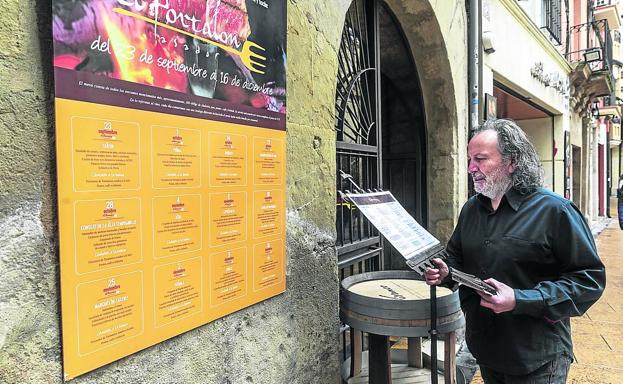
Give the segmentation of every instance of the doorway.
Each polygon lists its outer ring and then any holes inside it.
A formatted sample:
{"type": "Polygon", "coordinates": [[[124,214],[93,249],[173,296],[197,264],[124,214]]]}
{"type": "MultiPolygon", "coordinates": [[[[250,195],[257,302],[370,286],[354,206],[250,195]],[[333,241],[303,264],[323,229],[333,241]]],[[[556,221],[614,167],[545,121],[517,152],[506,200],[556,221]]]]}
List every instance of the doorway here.
{"type": "MultiPolygon", "coordinates": [[[[529,97],[523,95],[519,92],[508,87],[498,81],[494,80],[494,85],[493,94],[497,101],[497,117],[512,119],[522,130],[526,134],[536,150],[544,172],[544,187],[552,191],[564,194],[563,190],[556,190],[556,163],[555,159],[556,151],[554,114],[536,103],[529,97]]],[[[558,175],[562,180],[564,175],[558,175]]]]}
{"type": "MultiPolygon", "coordinates": [[[[381,270],[406,268],[403,257],[383,241],[379,233],[343,195],[350,191],[362,191],[389,190],[413,217],[423,226],[427,227],[426,164],[426,130],[421,88],[412,53],[398,22],[387,4],[380,0],[354,0],[346,14],[338,58],[338,70],[336,90],[336,187],[337,191],[336,218],[336,244],[340,280],[352,275],[381,270]]],[[[351,348],[366,349],[366,338],[345,326],[341,328],[341,344],[343,362],[349,357],[351,348]]]]}
{"type": "Polygon", "coordinates": [[[572,200],[576,206],[581,207],[581,148],[572,144],[572,177],[571,175],[572,183],[572,200]]]}
{"type": "Polygon", "coordinates": [[[421,89],[412,53],[399,24],[386,3],[380,0],[354,0],[346,15],[338,58],[338,71],[336,93],[336,159],[337,165],[336,186],[338,193],[336,209],[337,253],[341,279],[354,274],[377,270],[406,268],[402,257],[382,242],[381,236],[354,206],[342,198],[342,194],[360,188],[365,191],[390,190],[410,214],[426,228],[427,222],[426,169],[426,131],[421,89]]]}

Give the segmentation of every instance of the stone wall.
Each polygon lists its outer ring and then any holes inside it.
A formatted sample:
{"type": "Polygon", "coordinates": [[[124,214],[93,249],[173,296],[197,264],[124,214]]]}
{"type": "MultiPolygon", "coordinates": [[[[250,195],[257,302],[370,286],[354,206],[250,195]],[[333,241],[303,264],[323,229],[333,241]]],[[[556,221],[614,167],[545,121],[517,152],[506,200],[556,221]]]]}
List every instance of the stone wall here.
{"type": "Polygon", "coordinates": [[[0,381],[9,383],[24,382],[40,383],[60,381],[61,375],[60,357],[57,231],[54,176],[55,172],[51,59],[51,9],[48,1],[31,2],[1,0],[2,22],[0,26],[0,171],[0,285],[0,381]]]}

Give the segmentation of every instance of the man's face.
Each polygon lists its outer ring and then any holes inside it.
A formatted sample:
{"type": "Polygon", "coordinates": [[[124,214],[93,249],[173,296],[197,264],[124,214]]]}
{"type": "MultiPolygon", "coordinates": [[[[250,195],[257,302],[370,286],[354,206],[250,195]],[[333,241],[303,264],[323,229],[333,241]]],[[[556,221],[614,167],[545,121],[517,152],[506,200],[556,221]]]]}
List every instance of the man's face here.
{"type": "Polygon", "coordinates": [[[493,199],[501,197],[508,189],[511,185],[512,180],[511,175],[514,170],[513,165],[508,162],[504,162],[497,146],[497,132],[490,130],[486,130],[473,137],[468,146],[468,152],[469,164],[468,169],[473,180],[475,191],[493,199]]]}

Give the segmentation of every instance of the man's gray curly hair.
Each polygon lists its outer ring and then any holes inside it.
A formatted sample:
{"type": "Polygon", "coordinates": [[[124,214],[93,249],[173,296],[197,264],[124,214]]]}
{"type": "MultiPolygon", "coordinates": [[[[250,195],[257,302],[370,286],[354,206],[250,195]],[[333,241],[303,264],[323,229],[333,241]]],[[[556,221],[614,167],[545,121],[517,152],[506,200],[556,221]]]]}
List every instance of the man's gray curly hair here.
{"type": "Polygon", "coordinates": [[[475,130],[473,137],[482,132],[487,130],[491,130],[497,132],[498,144],[498,148],[504,161],[514,164],[514,171],[512,175],[512,186],[516,189],[523,193],[531,192],[543,185],[544,172],[534,146],[528,139],[524,132],[520,129],[514,121],[506,119],[491,119],[486,121],[475,130]]]}

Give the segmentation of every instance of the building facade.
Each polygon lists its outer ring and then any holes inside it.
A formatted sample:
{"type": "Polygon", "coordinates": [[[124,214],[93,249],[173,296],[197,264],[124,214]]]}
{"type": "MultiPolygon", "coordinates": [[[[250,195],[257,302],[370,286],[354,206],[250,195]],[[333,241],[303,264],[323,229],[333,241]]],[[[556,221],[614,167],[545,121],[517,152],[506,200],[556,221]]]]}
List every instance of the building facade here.
{"type": "Polygon", "coordinates": [[[483,83],[485,108],[491,106],[494,116],[514,119],[535,143],[545,172],[545,187],[575,202],[590,221],[606,216],[612,185],[611,179],[619,170],[620,107],[617,98],[620,92],[620,7],[617,1],[530,1],[503,1],[483,1],[483,44],[484,58],[483,83]]]}

